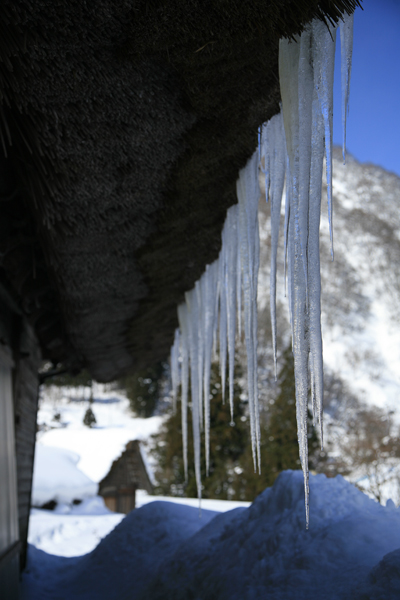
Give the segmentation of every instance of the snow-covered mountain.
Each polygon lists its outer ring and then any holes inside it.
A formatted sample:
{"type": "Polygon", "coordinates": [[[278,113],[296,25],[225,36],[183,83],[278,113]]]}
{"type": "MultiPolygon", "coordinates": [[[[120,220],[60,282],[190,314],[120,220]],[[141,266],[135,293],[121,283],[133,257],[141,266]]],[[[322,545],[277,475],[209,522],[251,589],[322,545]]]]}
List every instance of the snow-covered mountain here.
{"type": "MultiPolygon", "coordinates": [[[[400,178],[377,166],[359,163],[349,155],[344,166],[340,148],[335,148],[333,163],[334,227],[334,261],[331,260],[326,198],[323,198],[321,228],[322,320],[325,370],[328,377],[333,374],[342,379],[359,400],[376,405],[388,411],[397,411],[400,392],[400,216],[398,208],[400,197],[400,178]]],[[[269,328],[267,314],[269,310],[269,208],[261,203],[260,227],[262,242],[261,270],[259,282],[260,332],[260,345],[269,359],[269,328]]],[[[289,342],[289,324],[287,300],[284,296],[283,233],[278,256],[279,266],[277,289],[279,313],[280,345],[282,350],[289,342]]]]}

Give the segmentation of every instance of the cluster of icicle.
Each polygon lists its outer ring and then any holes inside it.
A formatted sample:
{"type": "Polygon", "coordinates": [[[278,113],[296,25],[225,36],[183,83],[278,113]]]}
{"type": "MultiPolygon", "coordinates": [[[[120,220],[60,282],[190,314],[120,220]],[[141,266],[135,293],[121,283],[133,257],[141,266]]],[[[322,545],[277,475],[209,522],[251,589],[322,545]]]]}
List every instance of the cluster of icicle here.
{"type": "MultiPolygon", "coordinates": [[[[260,471],[260,435],[257,374],[257,283],[259,262],[258,202],[259,198],[258,169],[264,171],[266,196],[271,202],[271,266],[270,303],[274,357],[276,370],[276,268],[282,197],[286,177],[284,236],[285,242],[285,278],[291,318],[292,340],[295,367],[296,407],[300,456],[304,477],[307,527],[309,519],[307,419],[308,407],[308,391],[311,387],[314,421],[319,423],[322,444],[322,417],[323,371],[320,301],[321,294],[319,240],[323,163],[325,155],[328,190],[328,210],[332,255],[333,259],[332,212],[332,142],[333,82],[336,28],[315,19],[295,41],[280,40],[279,69],[282,103],[282,111],[261,127],[259,148],[240,173],[237,185],[238,204],[228,210],[222,236],[222,248],[218,259],[210,265],[192,290],[186,293],[185,301],[178,309],[179,324],[171,354],[172,389],[175,406],[179,384],[181,384],[182,422],[185,474],[187,477],[187,424],[189,368],[190,373],[195,469],[198,494],[201,499],[200,457],[201,451],[200,436],[203,429],[205,434],[205,453],[207,474],[209,468],[210,376],[212,356],[218,341],[222,389],[224,395],[228,355],[229,399],[233,420],[233,395],[235,344],[237,332],[241,333],[242,304],[247,358],[248,396],[254,466],[260,471]]],[[[343,157],[345,150],[345,135],[351,65],[353,17],[347,16],[340,22],[341,38],[343,157]]]]}

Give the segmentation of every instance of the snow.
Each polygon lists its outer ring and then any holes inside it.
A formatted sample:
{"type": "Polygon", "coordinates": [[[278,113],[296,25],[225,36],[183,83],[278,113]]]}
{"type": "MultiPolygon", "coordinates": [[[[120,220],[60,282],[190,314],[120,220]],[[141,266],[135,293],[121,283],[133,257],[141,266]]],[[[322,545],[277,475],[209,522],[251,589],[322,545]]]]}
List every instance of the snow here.
{"type": "MultiPolygon", "coordinates": [[[[54,555],[68,557],[83,555],[92,551],[104,537],[108,534],[125,518],[124,514],[115,513],[106,508],[102,497],[95,496],[86,499],[78,505],[64,504],[59,504],[54,511],[39,509],[31,509],[28,539],[29,543],[41,550],[54,555]]],[[[175,498],[149,495],[143,490],[137,490],[136,495],[136,505],[137,509],[150,503],[162,501],[194,507],[199,515],[199,503],[197,498],[175,498]]],[[[247,502],[202,499],[202,511],[225,512],[240,507],[247,507],[251,504],[247,502]]]]}
{"type": "MultiPolygon", "coordinates": [[[[371,598],[385,600],[397,598],[400,584],[400,511],[390,502],[384,507],[371,500],[339,476],[332,480],[320,475],[310,477],[310,528],[305,530],[303,477],[301,472],[286,471],[248,507],[239,507],[223,513],[203,509],[199,518],[199,508],[176,502],[154,501],[131,512],[88,554],[71,558],[52,556],[33,546],[29,547],[28,566],[22,582],[22,600],[73,600],[95,598],[99,600],[114,598],[179,600],[188,598],[249,599],[300,600],[312,597],[331,599],[352,599],[371,598]]],[[[83,526],[83,520],[89,516],[71,515],[54,515],[54,525],[59,519],[59,535],[69,535],[65,519],[70,519],[76,529],[82,527],[84,536],[94,535],[95,527],[83,526]]],[[[99,526],[109,515],[91,517],[99,526]]]]}
{"type": "MultiPolygon", "coordinates": [[[[398,326],[398,316],[400,312],[399,293],[399,272],[397,254],[398,242],[397,233],[400,229],[400,220],[397,209],[400,186],[400,179],[378,167],[360,164],[349,155],[344,166],[337,149],[333,160],[334,169],[333,190],[335,207],[336,235],[336,261],[332,264],[322,261],[323,292],[322,313],[322,323],[324,338],[324,364],[329,371],[338,373],[356,396],[370,404],[398,413],[398,400],[400,393],[400,380],[398,367],[400,360],[400,330],[398,326]],[[334,321],[328,312],[333,309],[335,314],[334,321]],[[340,285],[340,291],[334,289],[340,285]]],[[[327,218],[323,213],[321,224],[321,237],[322,247],[326,245],[327,218]]]]}
{"type": "Polygon", "coordinates": [[[65,449],[38,444],[36,448],[35,455],[33,479],[32,502],[32,506],[40,506],[52,500],[63,503],[71,502],[75,499],[81,499],[97,495],[97,484],[95,483],[81,471],[76,466],[80,459],[79,455],[75,453],[65,449]]]}
{"type": "Polygon", "coordinates": [[[55,511],[36,509],[31,510],[29,526],[28,541],[38,549],[53,555],[68,557],[82,555],[92,551],[105,536],[109,534],[122,519],[125,515],[113,513],[105,507],[103,499],[99,497],[94,497],[83,501],[79,506],[59,505],[55,511]]]}

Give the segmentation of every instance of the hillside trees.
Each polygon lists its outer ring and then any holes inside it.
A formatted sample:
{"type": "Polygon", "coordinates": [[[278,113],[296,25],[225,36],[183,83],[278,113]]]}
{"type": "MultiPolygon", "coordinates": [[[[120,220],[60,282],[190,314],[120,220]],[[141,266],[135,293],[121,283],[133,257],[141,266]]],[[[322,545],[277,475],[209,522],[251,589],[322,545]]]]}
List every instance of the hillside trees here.
{"type": "MultiPolygon", "coordinates": [[[[204,451],[204,432],[202,436],[202,454],[201,469],[203,489],[202,494],[204,498],[230,499],[233,495],[232,486],[235,474],[235,470],[239,465],[239,460],[249,442],[247,418],[245,414],[245,404],[241,397],[241,389],[236,379],[235,384],[234,406],[235,426],[230,426],[230,411],[228,402],[222,403],[222,393],[217,365],[213,364],[211,372],[210,399],[210,469],[208,478],[206,474],[204,451]]],[[[171,413],[159,435],[155,436],[155,443],[154,455],[158,463],[156,478],[158,482],[157,493],[161,494],[192,497],[197,497],[194,467],[193,439],[190,423],[188,429],[188,481],[185,483],[183,460],[181,417],[181,404],[179,401],[176,414],[171,413]]]]}
{"type": "Polygon", "coordinates": [[[165,371],[165,363],[159,362],[148,368],[128,375],[119,381],[119,385],[124,389],[130,402],[130,407],[133,413],[138,417],[147,418],[153,415],[161,395],[165,371]]]}
{"type": "MultiPolygon", "coordinates": [[[[294,368],[292,351],[288,348],[282,358],[283,365],[279,375],[279,393],[270,403],[269,410],[262,413],[261,432],[261,474],[254,473],[247,414],[247,405],[237,377],[235,381],[235,427],[230,426],[229,405],[222,405],[222,397],[217,366],[213,364],[211,387],[211,460],[210,475],[206,478],[204,452],[202,459],[202,470],[203,498],[212,498],[246,500],[251,501],[266,487],[271,486],[280,472],[286,469],[300,469],[295,408],[294,368]]],[[[159,483],[157,492],[161,494],[197,497],[194,473],[194,462],[191,431],[189,426],[189,475],[187,484],[184,480],[182,449],[180,403],[178,403],[178,411],[167,419],[161,433],[155,438],[156,444],[154,452],[159,467],[156,476],[159,483]]],[[[312,425],[310,416],[309,450],[310,454],[309,466],[311,470],[323,471],[326,458],[320,451],[318,437],[312,425]]],[[[240,372],[237,366],[236,376],[240,372]]]]}

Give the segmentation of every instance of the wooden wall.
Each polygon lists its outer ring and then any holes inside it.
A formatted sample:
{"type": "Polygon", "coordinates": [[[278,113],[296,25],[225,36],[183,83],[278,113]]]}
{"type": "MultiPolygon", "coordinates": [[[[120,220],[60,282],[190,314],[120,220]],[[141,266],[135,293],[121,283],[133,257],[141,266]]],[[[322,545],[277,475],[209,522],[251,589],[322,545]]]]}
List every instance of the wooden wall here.
{"type": "Polygon", "coordinates": [[[16,337],[17,345],[15,353],[15,366],[14,389],[16,443],[17,467],[18,508],[20,540],[22,544],[21,551],[21,568],[25,567],[26,557],[27,539],[31,498],[33,469],[38,403],[38,371],[40,363],[40,353],[34,332],[27,322],[20,320],[19,325],[19,331],[16,337]]]}

